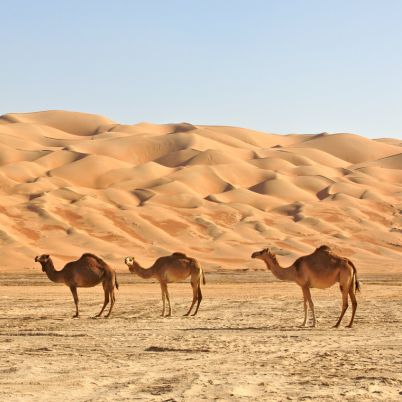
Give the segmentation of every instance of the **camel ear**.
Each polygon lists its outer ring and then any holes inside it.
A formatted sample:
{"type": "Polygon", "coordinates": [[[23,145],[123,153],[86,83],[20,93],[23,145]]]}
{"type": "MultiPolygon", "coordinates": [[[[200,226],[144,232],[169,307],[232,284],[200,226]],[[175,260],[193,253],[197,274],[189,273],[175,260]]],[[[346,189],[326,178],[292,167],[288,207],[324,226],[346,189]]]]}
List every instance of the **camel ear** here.
{"type": "Polygon", "coordinates": [[[47,255],[42,255],[47,259],[51,258],[50,257],[50,255],[46,254],[47,255]]]}

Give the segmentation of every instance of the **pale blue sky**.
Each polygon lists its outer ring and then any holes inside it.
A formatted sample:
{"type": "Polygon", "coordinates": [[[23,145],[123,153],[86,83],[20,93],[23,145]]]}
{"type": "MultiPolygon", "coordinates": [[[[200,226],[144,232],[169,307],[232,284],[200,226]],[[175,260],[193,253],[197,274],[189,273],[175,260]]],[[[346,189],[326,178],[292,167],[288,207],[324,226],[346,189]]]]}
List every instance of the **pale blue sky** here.
{"type": "Polygon", "coordinates": [[[146,0],[140,1],[64,0],[0,0],[0,113],[63,109],[101,114],[122,123],[134,123],[139,121],[234,125],[272,132],[353,132],[371,137],[402,137],[402,0],[280,0],[274,1],[240,0],[146,0]]]}

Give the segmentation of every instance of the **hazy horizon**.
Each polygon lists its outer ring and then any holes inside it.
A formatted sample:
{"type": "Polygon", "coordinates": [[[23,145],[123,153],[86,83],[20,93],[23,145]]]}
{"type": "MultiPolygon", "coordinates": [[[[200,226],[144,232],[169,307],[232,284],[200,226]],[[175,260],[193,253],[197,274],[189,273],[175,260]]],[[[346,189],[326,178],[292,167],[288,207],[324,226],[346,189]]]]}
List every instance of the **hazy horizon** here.
{"type": "Polygon", "coordinates": [[[143,123],[148,124],[178,124],[187,123],[196,126],[212,126],[231,127],[242,128],[264,133],[268,134],[285,135],[291,135],[296,134],[300,135],[311,134],[354,134],[362,136],[371,139],[384,139],[382,138],[400,139],[400,137],[395,136],[383,137],[379,136],[379,137],[368,136],[360,133],[354,132],[344,132],[346,131],[338,132],[323,131],[319,132],[300,132],[302,131],[294,132],[276,132],[260,129],[255,128],[255,127],[237,126],[230,124],[208,123],[204,122],[200,123],[188,121],[150,121],[146,120],[136,121],[126,121],[122,122],[112,118],[108,115],[83,111],[74,110],[52,109],[44,110],[21,112],[9,112],[0,114],[0,117],[9,114],[28,114],[45,112],[54,111],[64,111],[74,113],[78,113],[91,114],[105,117],[110,119],[116,122],[116,124],[134,125],[143,123]]]}

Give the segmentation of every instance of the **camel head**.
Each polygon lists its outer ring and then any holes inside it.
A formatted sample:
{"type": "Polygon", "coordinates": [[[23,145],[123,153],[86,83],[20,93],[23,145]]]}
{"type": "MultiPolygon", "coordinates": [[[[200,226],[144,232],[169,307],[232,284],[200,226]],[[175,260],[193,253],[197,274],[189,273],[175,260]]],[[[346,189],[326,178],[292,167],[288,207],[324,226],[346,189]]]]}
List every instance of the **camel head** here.
{"type": "Polygon", "coordinates": [[[133,273],[134,271],[133,265],[134,265],[135,258],[133,257],[126,257],[125,259],[125,263],[128,267],[130,272],[133,273]]]}
{"type": "Polygon", "coordinates": [[[42,271],[45,271],[45,266],[47,262],[50,258],[50,256],[46,254],[41,254],[43,255],[37,256],[35,258],[35,262],[40,262],[42,267],[42,271]]]}
{"type": "Polygon", "coordinates": [[[276,255],[273,253],[267,248],[263,249],[264,250],[254,252],[251,256],[251,258],[261,259],[262,260],[266,262],[269,268],[273,265],[277,264],[277,262],[276,255]]]}

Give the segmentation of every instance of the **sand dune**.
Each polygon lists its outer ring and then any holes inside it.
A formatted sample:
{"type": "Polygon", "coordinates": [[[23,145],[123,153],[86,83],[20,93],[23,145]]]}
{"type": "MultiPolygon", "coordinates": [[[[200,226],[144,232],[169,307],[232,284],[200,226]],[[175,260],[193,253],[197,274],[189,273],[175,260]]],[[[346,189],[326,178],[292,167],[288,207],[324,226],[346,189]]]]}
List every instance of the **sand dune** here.
{"type": "Polygon", "coordinates": [[[130,254],[143,256],[145,264],[151,263],[157,256],[179,250],[199,258],[208,271],[218,269],[264,269],[261,265],[249,258],[252,251],[263,246],[269,246],[282,253],[283,262],[287,263],[324,242],[353,259],[364,274],[375,275],[380,272],[391,275],[398,274],[402,249],[402,166],[401,139],[372,140],[353,134],[334,134],[288,135],[268,134],[242,128],[219,126],[198,126],[186,123],[156,125],[149,123],[122,125],[104,117],[74,112],[48,111],[39,113],[9,114],[0,117],[0,240],[2,260],[1,271],[24,272],[33,265],[33,256],[42,252],[52,253],[59,264],[85,251],[91,251],[108,259],[118,270],[125,270],[121,257],[130,254]]]}
{"type": "Polygon", "coordinates": [[[113,124],[113,121],[101,116],[83,113],[62,111],[44,111],[46,112],[28,113],[17,113],[7,114],[0,117],[0,122],[5,124],[10,123],[26,123],[32,125],[43,125],[55,128],[65,132],[81,136],[94,135],[101,126],[113,124]]]}
{"type": "Polygon", "coordinates": [[[338,158],[351,163],[356,163],[365,162],[369,160],[374,160],[395,154],[401,151],[396,147],[385,143],[380,143],[352,134],[336,134],[334,135],[325,135],[313,138],[298,145],[298,147],[307,147],[322,150],[338,158]]]}
{"type": "Polygon", "coordinates": [[[5,324],[0,327],[0,395],[5,400],[95,400],[131,400],[133,395],[142,400],[198,400],[201,395],[207,400],[369,400],[374,399],[397,400],[401,393],[402,378],[395,368],[400,362],[401,337],[402,177],[401,139],[371,140],[352,134],[277,135],[235,127],[197,126],[187,123],[122,125],[100,116],[59,111],[0,116],[0,285],[5,324]],[[324,243],[355,263],[362,286],[354,329],[332,329],[341,299],[337,285],[324,291],[312,289],[319,328],[298,328],[303,316],[300,288],[292,283],[269,283],[276,281],[260,261],[249,258],[252,252],[267,246],[275,251],[283,267],[324,243]],[[36,254],[49,253],[58,268],[87,251],[100,255],[116,269],[120,284],[112,320],[87,319],[99,306],[102,299],[102,288],[80,289],[81,320],[70,320],[74,304],[66,286],[51,284],[33,259],[36,254]],[[160,318],[160,287],[155,283],[150,283],[128,274],[122,258],[131,254],[144,266],[150,266],[156,258],[177,250],[198,258],[206,272],[207,284],[203,289],[204,299],[197,317],[181,317],[192,297],[189,283],[170,284],[174,317],[160,318]]]}

